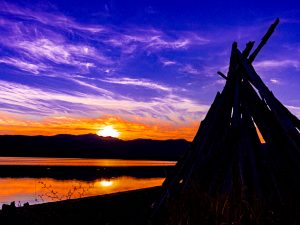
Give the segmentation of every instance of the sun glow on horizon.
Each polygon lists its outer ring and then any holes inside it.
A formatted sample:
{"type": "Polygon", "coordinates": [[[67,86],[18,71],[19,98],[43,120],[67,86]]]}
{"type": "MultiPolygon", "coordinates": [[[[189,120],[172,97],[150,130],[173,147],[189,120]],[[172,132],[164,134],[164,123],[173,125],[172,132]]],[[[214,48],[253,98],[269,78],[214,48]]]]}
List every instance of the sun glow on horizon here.
{"type": "Polygon", "coordinates": [[[33,136],[38,135],[51,136],[60,134],[81,135],[92,133],[102,136],[108,136],[120,138],[124,140],[131,140],[140,138],[160,140],[173,139],[185,139],[189,141],[192,141],[199,126],[199,121],[196,120],[187,122],[183,124],[175,124],[158,119],[137,117],[127,118],[117,117],[113,115],[107,115],[97,118],[92,118],[82,117],[78,118],[68,117],[48,117],[47,119],[38,121],[31,121],[17,116],[13,114],[4,113],[0,112],[0,135],[28,135],[33,136]],[[115,130],[112,134],[106,131],[106,127],[109,127],[108,131],[115,130]]]}
{"type": "Polygon", "coordinates": [[[112,137],[116,138],[120,136],[120,132],[113,127],[112,125],[107,125],[109,126],[106,126],[101,129],[97,132],[97,135],[105,137],[112,137]]]}

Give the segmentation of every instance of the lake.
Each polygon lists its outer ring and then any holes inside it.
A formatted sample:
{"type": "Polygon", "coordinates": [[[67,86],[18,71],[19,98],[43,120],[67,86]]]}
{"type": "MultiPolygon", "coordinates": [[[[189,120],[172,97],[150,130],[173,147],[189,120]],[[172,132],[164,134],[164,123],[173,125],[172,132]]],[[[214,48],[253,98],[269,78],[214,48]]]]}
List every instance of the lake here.
{"type": "Polygon", "coordinates": [[[176,162],[172,161],[166,161],[144,160],[136,160],[114,159],[94,159],[72,158],[56,158],[26,157],[0,157],[0,165],[8,165],[13,166],[11,165],[28,166],[81,166],[112,167],[127,167],[148,166],[146,167],[155,166],[174,166],[176,162]]]}
{"type": "Polygon", "coordinates": [[[0,157],[0,162],[1,170],[6,172],[0,174],[0,208],[4,203],[8,204],[13,201],[19,206],[27,202],[30,204],[36,204],[54,201],[106,194],[138,189],[157,186],[161,185],[165,179],[165,175],[161,168],[169,168],[175,165],[176,162],[172,161],[133,160],[111,159],[89,159],[67,158],[49,158],[27,157],[0,157]],[[134,173],[139,172],[137,177],[134,173]],[[152,172],[157,170],[161,172],[152,172]]]}

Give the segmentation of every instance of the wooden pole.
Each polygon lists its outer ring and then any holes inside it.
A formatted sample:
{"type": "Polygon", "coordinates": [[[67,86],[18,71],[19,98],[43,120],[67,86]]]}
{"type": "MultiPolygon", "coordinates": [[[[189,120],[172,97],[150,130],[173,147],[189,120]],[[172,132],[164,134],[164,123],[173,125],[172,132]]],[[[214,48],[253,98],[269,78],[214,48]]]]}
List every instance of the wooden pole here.
{"type": "Polygon", "coordinates": [[[227,80],[227,76],[221,72],[219,71],[216,73],[219,75],[226,80],[227,80]]]}
{"type": "Polygon", "coordinates": [[[255,43],[254,41],[249,41],[246,45],[246,47],[243,51],[242,53],[245,58],[247,58],[249,55],[255,43]]]}
{"type": "Polygon", "coordinates": [[[263,37],[260,43],[256,49],[254,51],[249,57],[248,61],[251,63],[252,63],[262,48],[266,43],[271,36],[275,29],[279,23],[279,18],[277,18],[274,23],[270,26],[267,32],[263,37]]]}

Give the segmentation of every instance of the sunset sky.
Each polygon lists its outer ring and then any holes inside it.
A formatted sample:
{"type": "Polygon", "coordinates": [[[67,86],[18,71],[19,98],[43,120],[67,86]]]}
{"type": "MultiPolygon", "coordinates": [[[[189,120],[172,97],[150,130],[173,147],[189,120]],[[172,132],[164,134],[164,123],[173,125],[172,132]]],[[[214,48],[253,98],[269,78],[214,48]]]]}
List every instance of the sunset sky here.
{"type": "Polygon", "coordinates": [[[254,66],[264,81],[280,100],[299,118],[300,112],[300,4],[295,1],[261,1],[225,1],[118,1],[114,0],[92,1],[86,0],[28,1],[0,1],[0,134],[51,135],[62,133],[76,134],[95,133],[105,126],[111,125],[120,132],[121,139],[147,138],[159,139],[178,138],[192,139],[217,92],[223,89],[224,81],[217,75],[217,71],[227,72],[231,45],[233,41],[237,41],[240,49],[244,48],[246,42],[252,40],[258,43],[270,24],[279,16],[281,22],[276,31],[255,61],[254,66]]]}

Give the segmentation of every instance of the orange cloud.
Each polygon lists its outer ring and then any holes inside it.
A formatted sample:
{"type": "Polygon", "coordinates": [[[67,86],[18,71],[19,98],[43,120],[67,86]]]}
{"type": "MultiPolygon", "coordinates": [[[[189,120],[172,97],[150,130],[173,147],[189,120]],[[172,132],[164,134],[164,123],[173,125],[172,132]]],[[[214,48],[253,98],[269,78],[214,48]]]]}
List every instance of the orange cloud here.
{"type": "Polygon", "coordinates": [[[78,134],[95,133],[104,126],[111,125],[120,132],[120,138],[126,140],[140,138],[159,139],[157,140],[170,139],[181,139],[192,140],[198,128],[199,124],[198,122],[194,121],[178,125],[157,119],[146,119],[137,117],[127,118],[115,117],[107,115],[100,118],[51,117],[40,120],[25,119],[11,114],[7,114],[0,113],[0,134],[9,134],[32,135],[42,135],[71,134],[80,135],[78,134]]]}

